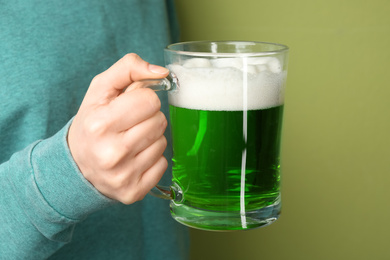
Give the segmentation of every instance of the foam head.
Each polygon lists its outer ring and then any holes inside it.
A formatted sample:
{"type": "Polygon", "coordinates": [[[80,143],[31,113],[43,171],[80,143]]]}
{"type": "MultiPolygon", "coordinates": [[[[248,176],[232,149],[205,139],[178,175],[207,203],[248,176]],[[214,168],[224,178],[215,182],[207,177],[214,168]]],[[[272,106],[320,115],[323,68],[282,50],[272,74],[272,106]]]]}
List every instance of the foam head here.
{"type": "Polygon", "coordinates": [[[262,109],[277,106],[283,104],[284,98],[284,83],[286,76],[286,72],[282,70],[281,62],[276,58],[272,57],[245,57],[241,58],[217,58],[211,59],[195,58],[185,61],[182,65],[172,64],[167,67],[177,76],[179,83],[179,89],[176,91],[169,92],[169,104],[184,108],[206,110],[227,110],[229,111],[262,109]]]}

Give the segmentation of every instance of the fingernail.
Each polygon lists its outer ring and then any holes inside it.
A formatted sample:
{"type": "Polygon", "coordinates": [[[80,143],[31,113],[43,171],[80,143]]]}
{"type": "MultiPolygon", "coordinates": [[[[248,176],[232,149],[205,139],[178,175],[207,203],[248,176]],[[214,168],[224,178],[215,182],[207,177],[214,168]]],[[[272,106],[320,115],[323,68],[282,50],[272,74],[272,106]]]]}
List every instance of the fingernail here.
{"type": "Polygon", "coordinates": [[[170,71],[168,69],[163,67],[151,64],[149,64],[149,70],[154,73],[159,74],[166,74],[170,71]]]}

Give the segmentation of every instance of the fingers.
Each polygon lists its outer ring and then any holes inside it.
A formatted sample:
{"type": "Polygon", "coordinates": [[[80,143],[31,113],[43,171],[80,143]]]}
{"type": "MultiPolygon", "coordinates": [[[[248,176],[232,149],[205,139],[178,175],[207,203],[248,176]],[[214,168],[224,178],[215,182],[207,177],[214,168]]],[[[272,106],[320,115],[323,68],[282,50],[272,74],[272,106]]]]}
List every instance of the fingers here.
{"type": "Polygon", "coordinates": [[[146,171],[143,174],[138,184],[142,191],[142,196],[139,200],[143,199],[143,198],[152,188],[156,186],[162,177],[168,166],[168,163],[165,157],[161,156],[157,162],[151,167],[146,171]]]}
{"type": "Polygon", "coordinates": [[[167,146],[167,141],[165,137],[161,136],[158,140],[144,150],[138,154],[137,155],[134,162],[137,167],[141,173],[143,173],[153,166],[160,158],[161,157],[163,157],[163,154],[167,146]]]}
{"type": "Polygon", "coordinates": [[[112,125],[116,131],[124,131],[145,120],[156,114],[159,110],[160,112],[161,102],[157,95],[153,90],[149,89],[136,89],[131,91],[123,93],[109,104],[109,114],[113,116],[107,120],[112,120],[112,125]]]}
{"type": "Polygon", "coordinates": [[[112,187],[116,187],[116,193],[109,192],[113,195],[113,198],[125,204],[130,204],[143,199],[146,194],[155,186],[157,185],[166,170],[168,165],[167,161],[163,155],[167,142],[164,136],[163,136],[146,149],[137,155],[131,162],[131,167],[126,168],[128,173],[119,175],[104,182],[107,183],[111,182],[109,186],[112,187]],[[127,177],[131,175],[131,179],[127,177]]]}
{"type": "Polygon", "coordinates": [[[123,90],[133,82],[143,79],[154,79],[166,77],[169,72],[166,68],[156,65],[152,65],[145,61],[136,54],[132,53],[133,54],[127,54],[108,69],[94,78],[91,84],[89,91],[93,97],[97,97],[104,100],[109,101],[121,94],[123,90]]]}
{"type": "Polygon", "coordinates": [[[163,136],[151,146],[139,154],[136,159],[136,163],[141,165],[146,168],[141,174],[139,180],[137,184],[137,188],[135,193],[130,190],[128,195],[123,197],[121,201],[122,203],[129,204],[136,202],[134,201],[142,200],[147,193],[155,186],[156,186],[162,177],[168,166],[168,163],[166,159],[163,155],[165,149],[167,144],[165,137],[163,136]]]}
{"type": "Polygon", "coordinates": [[[124,143],[128,150],[130,155],[135,155],[139,153],[144,150],[155,142],[162,137],[164,133],[167,126],[167,121],[165,115],[160,111],[153,116],[149,119],[142,122],[136,125],[127,131],[123,133],[123,137],[124,143]]]}
{"type": "Polygon", "coordinates": [[[117,178],[118,183],[111,185],[117,188],[115,195],[117,200],[125,204],[130,204],[143,199],[146,194],[158,183],[167,168],[167,160],[162,156],[167,146],[167,140],[163,134],[165,130],[167,123],[165,116],[162,112],[158,112],[148,120],[144,121],[125,132],[122,140],[128,150],[126,153],[128,158],[124,160],[126,164],[122,165],[121,169],[127,171],[117,178]]]}

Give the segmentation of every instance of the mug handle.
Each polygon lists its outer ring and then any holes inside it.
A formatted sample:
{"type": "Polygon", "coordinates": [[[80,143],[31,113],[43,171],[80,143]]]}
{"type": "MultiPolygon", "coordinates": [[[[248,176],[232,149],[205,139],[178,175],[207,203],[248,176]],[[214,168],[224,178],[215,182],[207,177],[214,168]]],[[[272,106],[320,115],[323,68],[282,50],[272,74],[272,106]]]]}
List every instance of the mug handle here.
{"type": "MultiPolygon", "coordinates": [[[[131,84],[130,87],[135,88],[149,88],[155,91],[174,91],[178,89],[178,82],[177,78],[174,74],[170,73],[166,78],[160,79],[149,79],[145,80],[137,81],[131,84]]],[[[157,185],[148,193],[156,197],[169,200],[173,200],[177,202],[181,201],[182,197],[182,193],[180,188],[175,185],[169,187],[167,186],[157,185]]]]}
{"type": "Polygon", "coordinates": [[[166,78],[158,79],[149,79],[137,81],[132,83],[129,87],[134,88],[149,88],[155,91],[174,91],[178,89],[178,81],[176,76],[172,73],[170,73],[166,78]]]}
{"type": "Polygon", "coordinates": [[[181,189],[175,184],[169,187],[160,185],[158,184],[149,191],[149,195],[150,194],[156,197],[164,199],[176,201],[174,202],[179,203],[181,202],[183,198],[183,194],[181,189]]]}

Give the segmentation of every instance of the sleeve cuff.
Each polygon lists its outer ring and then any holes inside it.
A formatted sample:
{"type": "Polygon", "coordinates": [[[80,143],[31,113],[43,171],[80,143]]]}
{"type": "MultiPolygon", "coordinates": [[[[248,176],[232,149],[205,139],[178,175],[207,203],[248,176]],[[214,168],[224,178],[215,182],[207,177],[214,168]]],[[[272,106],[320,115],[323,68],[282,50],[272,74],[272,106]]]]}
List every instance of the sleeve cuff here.
{"type": "Polygon", "coordinates": [[[31,153],[31,162],[34,176],[37,187],[45,200],[50,207],[64,217],[75,220],[81,220],[87,217],[91,213],[106,207],[115,202],[101,194],[91,183],[87,181],[79,170],[77,165],[74,161],[69,149],[67,141],[67,135],[71,120],[65,127],[52,137],[36,144],[31,153]]]}
{"type": "Polygon", "coordinates": [[[50,138],[32,144],[23,150],[13,155],[9,162],[9,173],[8,177],[13,188],[13,191],[19,204],[35,227],[46,237],[52,240],[68,242],[71,238],[74,225],[87,217],[91,213],[107,207],[116,202],[103,195],[97,190],[87,181],[79,170],[71,155],[67,142],[67,135],[71,120],[67,125],[56,134],[50,138]]]}

